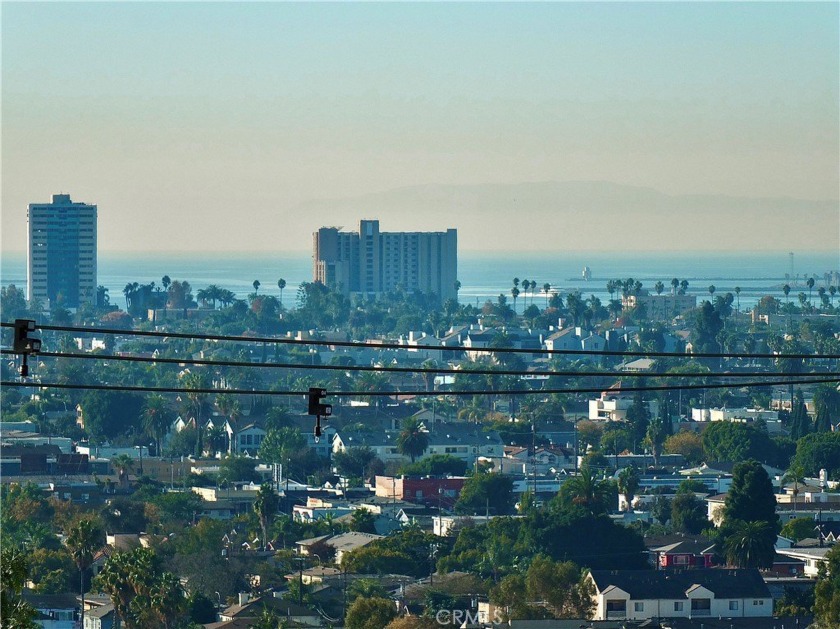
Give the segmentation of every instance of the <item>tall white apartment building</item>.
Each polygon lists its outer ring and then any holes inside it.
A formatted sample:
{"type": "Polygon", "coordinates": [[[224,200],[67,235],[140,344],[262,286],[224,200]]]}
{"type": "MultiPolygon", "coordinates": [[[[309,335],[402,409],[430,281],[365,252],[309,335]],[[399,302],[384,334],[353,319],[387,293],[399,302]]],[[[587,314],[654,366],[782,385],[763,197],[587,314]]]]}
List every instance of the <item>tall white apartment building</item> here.
{"type": "Polygon", "coordinates": [[[28,232],[28,255],[27,259],[28,299],[39,298],[48,309],[57,305],[72,309],[78,308],[81,304],[95,302],[97,282],[97,206],[73,201],[68,194],[52,195],[52,202],[43,204],[35,203],[29,205],[27,214],[28,232]]]}
{"type": "Polygon", "coordinates": [[[313,281],[320,282],[347,295],[357,294],[374,297],[382,293],[401,289],[407,292],[435,293],[443,301],[457,297],[457,230],[449,229],[444,232],[379,232],[379,220],[361,220],[358,232],[342,232],[336,227],[323,227],[313,234],[313,281]]]}

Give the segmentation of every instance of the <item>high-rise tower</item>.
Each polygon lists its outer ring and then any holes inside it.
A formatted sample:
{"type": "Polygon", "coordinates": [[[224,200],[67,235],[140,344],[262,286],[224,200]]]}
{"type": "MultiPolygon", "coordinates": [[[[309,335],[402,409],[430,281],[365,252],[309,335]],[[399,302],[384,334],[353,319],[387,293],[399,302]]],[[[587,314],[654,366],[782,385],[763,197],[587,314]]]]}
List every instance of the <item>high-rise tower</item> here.
{"type": "Polygon", "coordinates": [[[358,232],[343,232],[334,227],[323,227],[313,234],[313,279],[348,295],[356,294],[371,297],[387,292],[401,289],[407,292],[435,293],[442,301],[457,297],[457,232],[454,228],[443,232],[380,232],[378,220],[361,220],[358,232]]]}
{"type": "Polygon", "coordinates": [[[31,203],[28,208],[28,256],[27,261],[28,299],[41,299],[47,309],[56,306],[75,309],[84,303],[95,302],[97,282],[97,206],[72,201],[69,194],[52,195],[52,202],[45,204],[31,203]]]}

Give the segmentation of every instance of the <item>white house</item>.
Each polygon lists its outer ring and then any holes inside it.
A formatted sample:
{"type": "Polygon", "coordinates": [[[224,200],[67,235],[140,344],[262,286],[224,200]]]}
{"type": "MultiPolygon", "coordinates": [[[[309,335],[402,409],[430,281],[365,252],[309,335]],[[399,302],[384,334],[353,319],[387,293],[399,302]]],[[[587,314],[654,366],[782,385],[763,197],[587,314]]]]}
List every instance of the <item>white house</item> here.
{"type": "Polygon", "coordinates": [[[693,570],[593,570],[587,577],[594,586],[595,620],[644,620],[652,618],[684,617],[689,618],[707,617],[712,618],[771,617],[773,612],[772,596],[757,569],[697,569],[693,570]]]}

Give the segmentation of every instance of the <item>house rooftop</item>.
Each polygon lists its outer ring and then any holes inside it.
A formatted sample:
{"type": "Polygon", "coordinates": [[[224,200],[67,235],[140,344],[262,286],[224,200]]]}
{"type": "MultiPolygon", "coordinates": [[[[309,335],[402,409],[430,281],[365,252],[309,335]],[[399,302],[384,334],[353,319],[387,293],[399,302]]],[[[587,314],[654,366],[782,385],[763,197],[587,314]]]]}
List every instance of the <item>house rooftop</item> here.
{"type": "Polygon", "coordinates": [[[687,599],[690,591],[699,586],[706,588],[720,598],[770,598],[770,593],[758,570],[750,569],[706,569],[702,570],[671,571],[659,570],[594,570],[590,573],[599,592],[603,593],[613,587],[628,593],[632,599],[687,599]]]}

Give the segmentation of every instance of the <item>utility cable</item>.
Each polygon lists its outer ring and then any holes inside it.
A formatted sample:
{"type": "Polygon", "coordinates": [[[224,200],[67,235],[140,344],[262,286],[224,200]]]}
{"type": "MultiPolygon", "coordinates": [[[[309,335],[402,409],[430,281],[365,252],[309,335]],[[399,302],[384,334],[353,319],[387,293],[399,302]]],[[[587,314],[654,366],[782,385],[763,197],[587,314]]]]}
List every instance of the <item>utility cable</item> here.
{"type": "MultiPolygon", "coordinates": [[[[285,391],[234,389],[166,387],[85,384],[2,381],[0,386],[53,389],[103,390],[163,393],[251,395],[278,396],[309,396],[309,391],[285,391]]],[[[428,397],[453,396],[482,396],[489,395],[504,396],[523,395],[601,393],[610,389],[603,387],[588,387],[590,388],[493,390],[415,391],[328,391],[327,395],[334,397],[428,397]]],[[[830,378],[800,380],[778,380],[755,382],[676,385],[664,385],[645,387],[622,387],[619,392],[672,391],[702,389],[723,389],[791,385],[831,383],[840,383],[840,376],[830,378]]]]}
{"type": "MultiPolygon", "coordinates": [[[[830,375],[834,372],[714,372],[684,373],[620,372],[544,370],[482,369],[461,369],[446,367],[395,367],[359,365],[316,365],[292,363],[254,363],[250,362],[185,358],[166,358],[109,354],[52,352],[39,351],[37,356],[41,357],[92,360],[102,360],[143,363],[228,367],[263,368],[311,370],[376,372],[386,373],[473,375],[587,377],[624,378],[734,378],[771,376],[780,377],[812,377],[824,374],[830,375]]],[[[1,355],[18,355],[12,350],[0,350],[1,355]]]]}
{"type": "MultiPolygon", "coordinates": [[[[344,341],[263,337],[252,337],[188,333],[165,332],[70,326],[40,325],[36,328],[47,331],[74,332],[90,334],[110,334],[128,336],[140,336],[162,338],[177,338],[195,340],[264,343],[305,346],[319,346],[376,349],[384,349],[470,352],[501,354],[505,353],[541,355],[580,355],[691,358],[736,358],[759,359],[839,359],[839,354],[809,354],[801,353],[781,354],[711,353],[707,352],[686,354],[673,352],[598,350],[553,350],[538,348],[512,348],[427,346],[423,345],[412,346],[398,343],[386,342],[344,341]]],[[[14,323],[2,322],[0,327],[13,327],[14,323]]]]}

